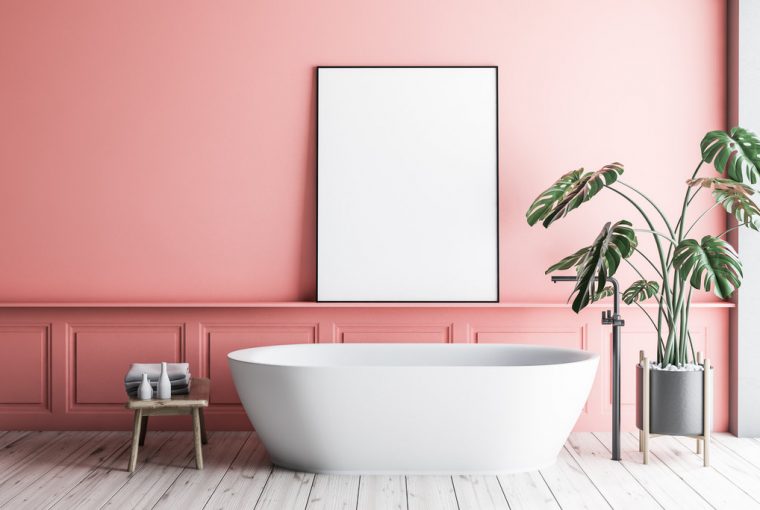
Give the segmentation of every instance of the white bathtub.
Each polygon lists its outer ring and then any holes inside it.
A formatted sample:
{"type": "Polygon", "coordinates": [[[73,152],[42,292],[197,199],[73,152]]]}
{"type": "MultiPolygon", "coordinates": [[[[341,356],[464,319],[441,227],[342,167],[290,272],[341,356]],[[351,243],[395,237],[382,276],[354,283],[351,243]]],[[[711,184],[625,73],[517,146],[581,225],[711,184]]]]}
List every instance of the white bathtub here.
{"type": "Polygon", "coordinates": [[[369,473],[424,474],[505,473],[538,469],[552,464],[571,431],[588,397],[598,364],[598,355],[584,351],[520,345],[340,344],[315,344],[252,348],[231,352],[228,357],[237,391],[248,416],[275,464],[294,470],[325,473],[369,473]]]}

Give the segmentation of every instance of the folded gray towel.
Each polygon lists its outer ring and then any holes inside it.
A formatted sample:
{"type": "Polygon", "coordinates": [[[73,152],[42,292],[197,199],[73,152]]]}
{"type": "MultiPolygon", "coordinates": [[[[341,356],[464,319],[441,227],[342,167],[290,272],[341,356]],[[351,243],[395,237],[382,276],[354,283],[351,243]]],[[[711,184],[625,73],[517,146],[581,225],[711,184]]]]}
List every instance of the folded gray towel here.
{"type": "MultiPolygon", "coordinates": [[[[170,380],[170,384],[172,388],[186,386],[189,384],[191,377],[188,373],[184,378],[180,379],[170,380]]],[[[141,380],[139,381],[135,381],[125,382],[125,387],[128,391],[134,388],[138,388],[141,384],[141,380]]],[[[151,380],[149,377],[149,382],[154,389],[155,390],[158,384],[158,378],[151,380]]]]}
{"type": "MultiPolygon", "coordinates": [[[[190,384],[177,387],[172,387],[171,394],[174,395],[178,395],[189,394],[190,390],[190,384]]],[[[138,388],[127,389],[128,396],[133,397],[137,397],[138,393],[138,388]]],[[[156,390],[154,386],[153,398],[156,398],[156,390]]]]}
{"type": "MultiPolygon", "coordinates": [[[[139,383],[142,379],[143,372],[148,375],[149,380],[159,380],[161,372],[161,363],[136,363],[131,365],[129,370],[125,377],[125,383],[137,381],[139,383]]],[[[189,376],[189,363],[167,363],[167,371],[170,381],[173,380],[183,379],[189,376]]]]}

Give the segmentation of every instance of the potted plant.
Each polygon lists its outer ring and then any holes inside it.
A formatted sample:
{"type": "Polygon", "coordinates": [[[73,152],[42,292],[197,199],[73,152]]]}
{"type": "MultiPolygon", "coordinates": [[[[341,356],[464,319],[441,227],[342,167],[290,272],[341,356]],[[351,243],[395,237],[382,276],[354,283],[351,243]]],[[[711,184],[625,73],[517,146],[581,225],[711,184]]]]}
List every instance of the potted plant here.
{"type": "MultiPolygon", "coordinates": [[[[651,323],[657,335],[656,362],[650,363],[650,432],[663,434],[698,435],[703,433],[702,399],[704,380],[702,369],[697,362],[688,326],[693,291],[713,291],[719,298],[726,299],[741,285],[742,265],[736,252],[723,236],[737,228],[760,229],[760,209],[754,199],[754,186],[760,179],[760,140],[753,132],[737,127],[727,132],[713,131],[706,134],[701,143],[701,159],[687,182],[679,217],[672,223],[658,205],[641,191],[621,180],[624,169],[621,163],[609,164],[594,172],[585,172],[582,168],[564,174],[549,188],[537,197],[525,215],[530,226],[540,223],[547,228],[604,190],[613,193],[632,206],[643,221],[642,228],[634,228],[633,223],[624,219],[606,223],[591,244],[580,249],[548,268],[546,272],[575,269],[577,282],[570,296],[575,313],[613,292],[606,284],[624,262],[640,277],[623,292],[623,302],[638,306],[651,323]],[[709,211],[719,206],[736,219],[736,224],[720,233],[696,239],[689,237],[694,227],[709,211]],[[687,214],[696,196],[704,190],[710,190],[716,203],[693,219],[687,214]],[[654,237],[655,253],[645,253],[638,248],[637,233],[654,237]],[[651,313],[640,304],[649,299],[657,301],[656,313],[651,313]],[[703,176],[699,172],[710,163],[716,171],[703,176]]],[[[642,412],[639,398],[637,420],[640,429],[642,412]]],[[[639,381],[643,367],[638,365],[639,381]]]]}

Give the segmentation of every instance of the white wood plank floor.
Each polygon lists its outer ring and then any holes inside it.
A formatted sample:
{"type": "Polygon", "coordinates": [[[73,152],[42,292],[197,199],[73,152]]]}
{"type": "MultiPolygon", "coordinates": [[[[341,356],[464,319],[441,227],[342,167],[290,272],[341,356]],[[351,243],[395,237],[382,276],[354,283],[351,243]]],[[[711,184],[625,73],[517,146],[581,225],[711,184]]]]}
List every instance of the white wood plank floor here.
{"type": "Polygon", "coordinates": [[[727,434],[715,434],[711,468],[703,468],[692,439],[663,437],[653,439],[650,466],[642,465],[635,434],[623,434],[623,461],[609,461],[610,433],[577,433],[570,436],[555,465],[540,471],[500,476],[333,476],[294,472],[273,467],[254,432],[217,432],[210,434],[209,444],[204,447],[205,470],[195,470],[190,432],[149,432],[135,473],[128,474],[129,434],[125,432],[0,432],[0,509],[128,509],[132,508],[207,509],[343,510],[570,509],[760,509],[760,439],[739,439],[727,434]]]}

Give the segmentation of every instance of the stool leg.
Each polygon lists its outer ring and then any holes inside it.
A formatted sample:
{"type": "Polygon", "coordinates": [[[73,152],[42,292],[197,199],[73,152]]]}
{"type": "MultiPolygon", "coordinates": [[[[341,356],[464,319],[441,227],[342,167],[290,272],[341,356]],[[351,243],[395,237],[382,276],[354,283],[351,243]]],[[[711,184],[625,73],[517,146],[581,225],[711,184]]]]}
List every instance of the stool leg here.
{"type": "Polygon", "coordinates": [[[144,445],[146,433],[147,432],[148,420],[149,416],[142,416],[141,421],[141,427],[139,439],[139,445],[142,446],[144,445]]]}
{"type": "Polygon", "coordinates": [[[137,460],[140,441],[142,417],[142,409],[136,409],[134,417],[134,426],[132,440],[132,445],[130,458],[128,468],[128,470],[131,474],[135,469],[137,460]]]}
{"type": "Polygon", "coordinates": [[[207,444],[208,442],[208,438],[206,429],[204,412],[203,408],[199,408],[199,415],[201,431],[201,440],[202,444],[207,444]]]}
{"type": "Polygon", "coordinates": [[[200,415],[199,408],[195,407],[193,410],[193,425],[194,441],[196,464],[197,469],[203,469],[202,446],[201,434],[200,415]]]}

